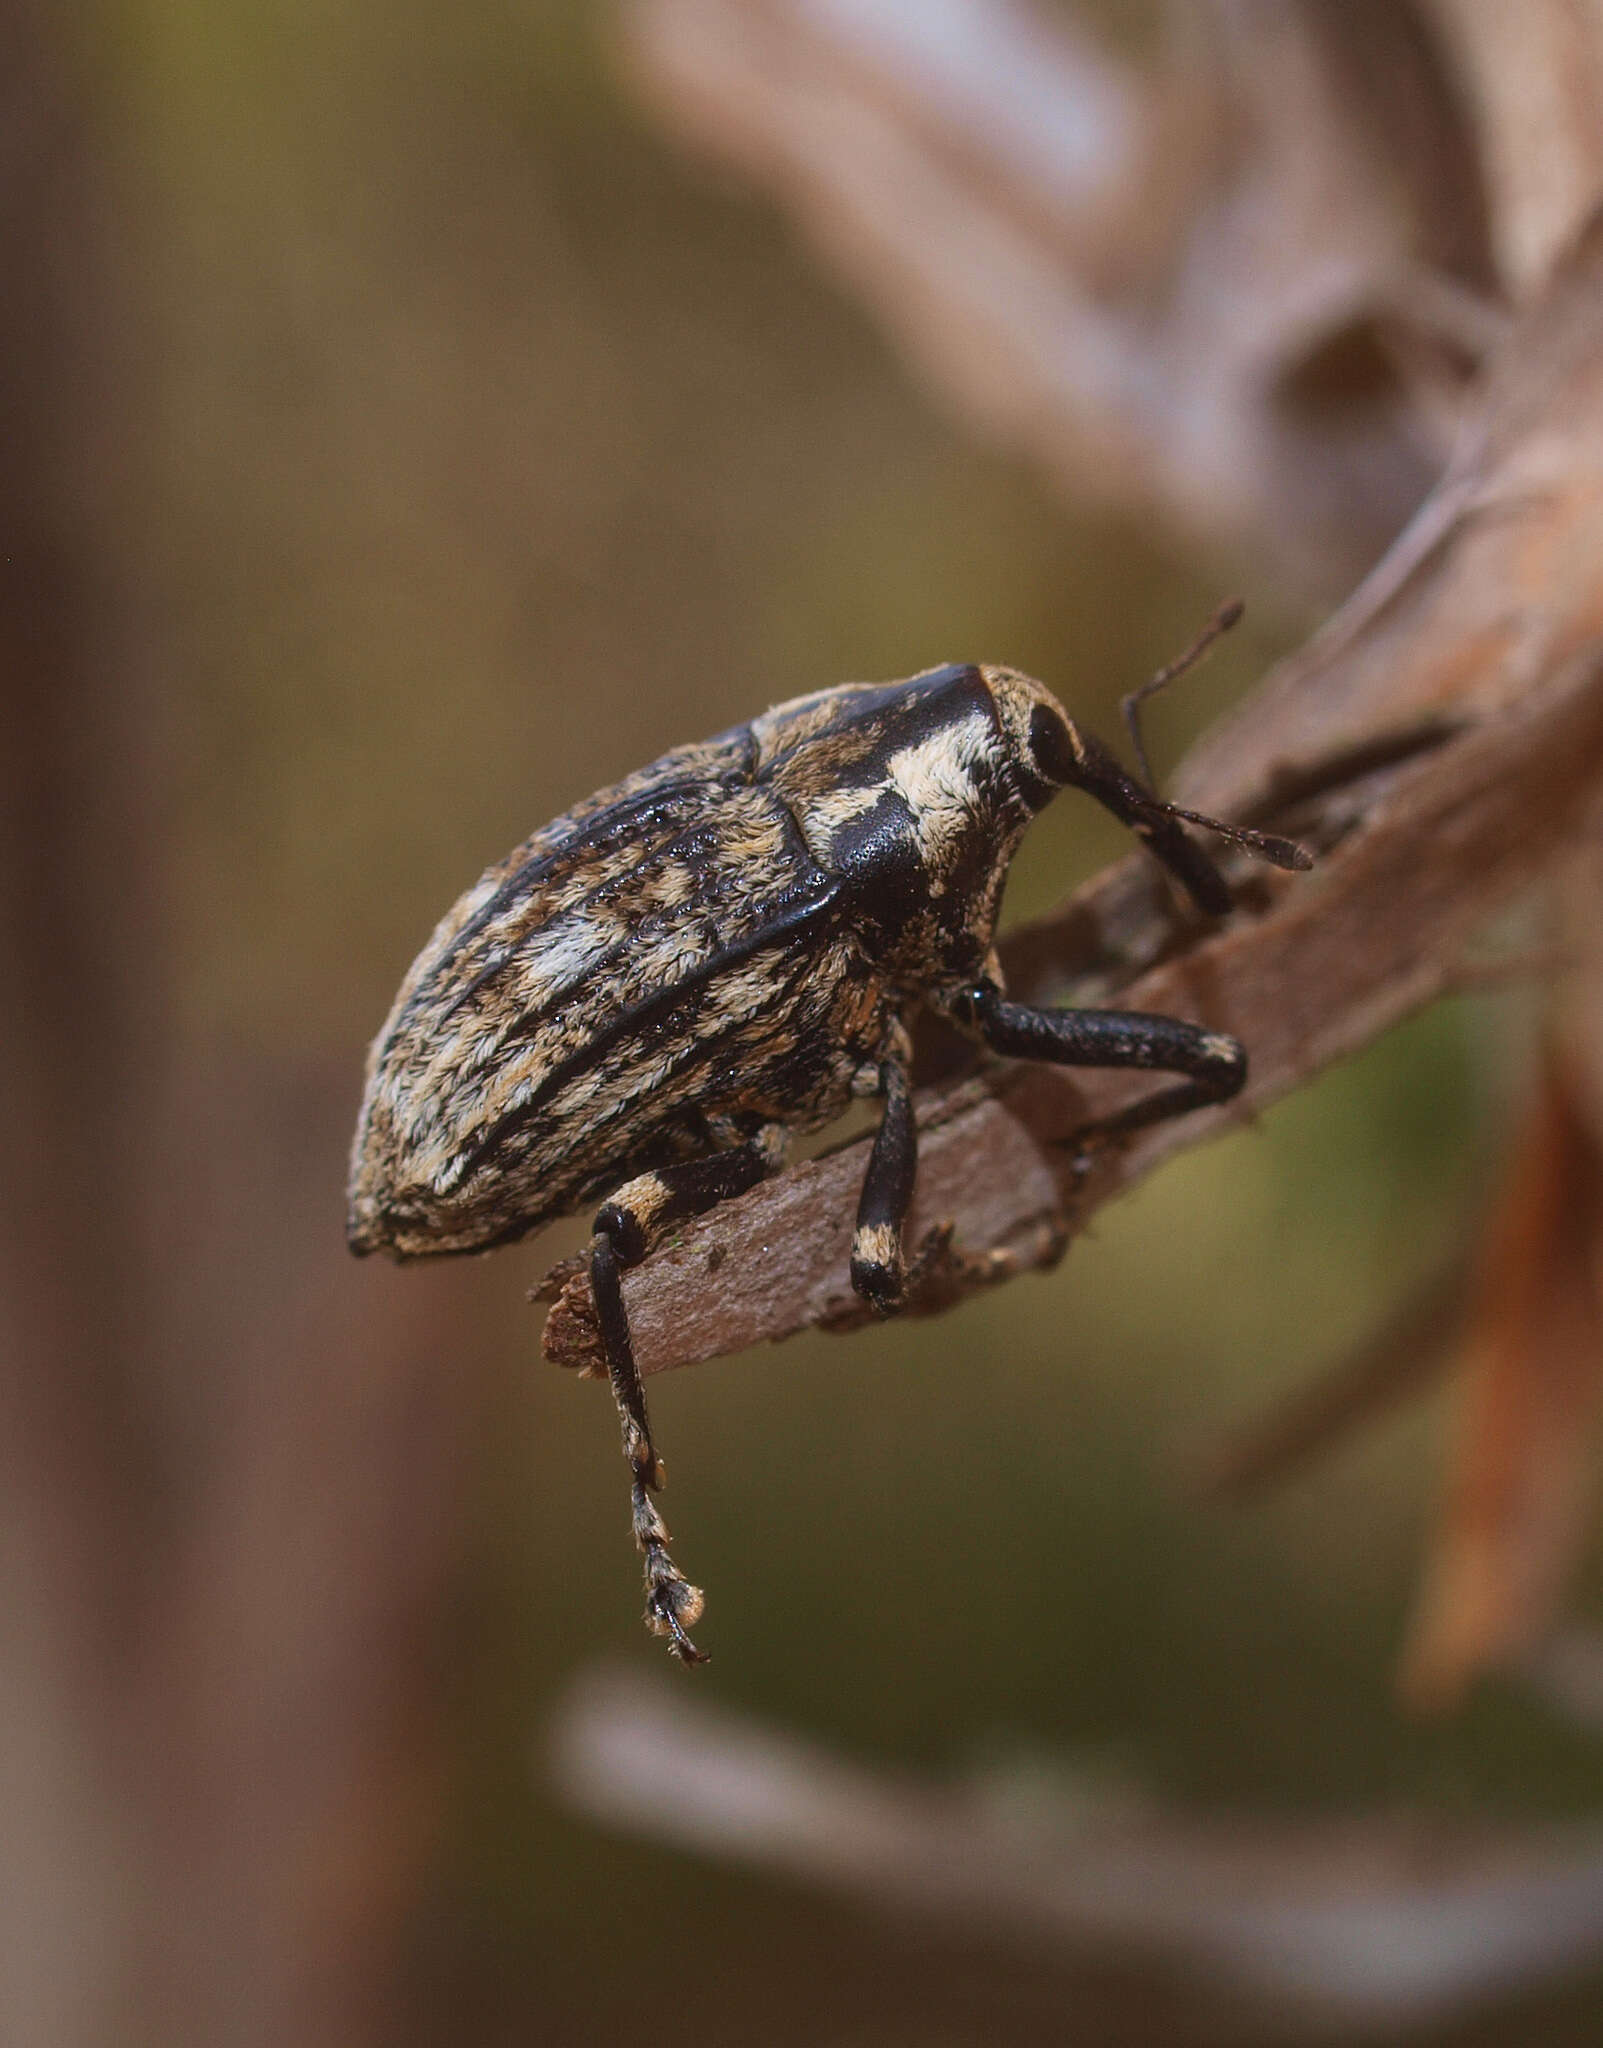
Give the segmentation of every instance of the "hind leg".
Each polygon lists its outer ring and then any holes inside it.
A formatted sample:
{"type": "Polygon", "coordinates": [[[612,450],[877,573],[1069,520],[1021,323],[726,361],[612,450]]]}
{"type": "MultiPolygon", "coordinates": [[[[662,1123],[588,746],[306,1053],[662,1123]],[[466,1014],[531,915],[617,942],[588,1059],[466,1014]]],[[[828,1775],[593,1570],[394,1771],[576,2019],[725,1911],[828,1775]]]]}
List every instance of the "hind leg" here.
{"type": "Polygon", "coordinates": [[[687,1666],[707,1660],[687,1633],[703,1612],[704,1594],[685,1579],[668,1552],[669,1532],[651,1495],[663,1485],[664,1471],[654,1445],[643,1388],[635,1359],[621,1287],[621,1273],[641,1261],[671,1223],[700,1213],[741,1192],[775,1171],[783,1155],[784,1133],[778,1126],[766,1126],[740,1148],[648,1173],[624,1185],[595,1216],[590,1272],[612,1390],[620,1417],[624,1455],[630,1471],[633,1533],[644,1558],[647,1627],[669,1638],[673,1654],[687,1666]]]}

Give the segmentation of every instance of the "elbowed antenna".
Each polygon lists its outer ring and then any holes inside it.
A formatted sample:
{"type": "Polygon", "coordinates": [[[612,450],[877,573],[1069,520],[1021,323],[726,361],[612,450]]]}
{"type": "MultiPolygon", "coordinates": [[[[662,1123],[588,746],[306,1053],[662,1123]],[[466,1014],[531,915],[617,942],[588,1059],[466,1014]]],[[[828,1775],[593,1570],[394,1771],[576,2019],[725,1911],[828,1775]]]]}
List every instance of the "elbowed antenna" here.
{"type": "Polygon", "coordinates": [[[1141,704],[1193,668],[1223,634],[1235,626],[1244,614],[1244,601],[1235,597],[1223,603],[1187,649],[1137,689],[1125,695],[1121,701],[1122,714],[1150,800],[1150,812],[1194,824],[1287,872],[1307,871],[1315,865],[1312,854],[1290,839],[1238,826],[1165,802],[1157,797],[1155,780],[1145,750],[1139,717],[1141,704]]]}
{"type": "Polygon", "coordinates": [[[1231,824],[1166,802],[1154,801],[1151,809],[1168,817],[1191,823],[1209,831],[1240,847],[1249,854],[1290,872],[1308,871],[1315,865],[1314,856],[1300,844],[1290,839],[1231,824]]]}
{"type": "Polygon", "coordinates": [[[1244,614],[1244,601],[1237,597],[1223,603],[1189,647],[1142,685],[1121,699],[1121,714],[1131,738],[1138,765],[1147,788],[1155,790],[1156,784],[1145,750],[1139,715],[1141,705],[1197,665],[1220,637],[1236,625],[1244,614]]]}

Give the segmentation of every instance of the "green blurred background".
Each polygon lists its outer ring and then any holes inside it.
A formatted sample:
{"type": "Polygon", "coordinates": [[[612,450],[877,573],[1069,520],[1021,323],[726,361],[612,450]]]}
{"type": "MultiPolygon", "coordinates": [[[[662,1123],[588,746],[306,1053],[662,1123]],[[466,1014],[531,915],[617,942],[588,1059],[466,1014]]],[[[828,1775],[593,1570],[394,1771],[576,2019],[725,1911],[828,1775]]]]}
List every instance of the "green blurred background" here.
{"type": "MultiPolygon", "coordinates": [[[[916,2043],[1172,2039],[1184,1994],[1112,1969],[1103,1978],[902,1924],[593,1828],[556,1806],[541,1765],[545,1716],[578,1670],[601,1657],[652,1670],[608,1396],[542,1366],[526,1289],[578,1231],[441,1271],[355,1268],[341,1246],[343,1163],[366,1044],[431,922],[489,860],[572,800],[662,751],[801,690],[964,658],[1007,660],[1047,679],[1092,726],[1116,729],[1118,696],[1181,646],[1234,578],[1250,623],[1152,722],[1159,768],[1307,625],[1251,565],[1185,560],[1164,537],[1066,505],[942,417],[769,208],[675,154],[620,82],[605,7],[564,0],[443,10],[403,0],[107,0],[62,35],[120,223],[112,264],[131,322],[120,455],[97,512],[143,643],[163,910],[163,1028],[192,1118],[177,1180],[204,1220],[178,1218],[168,1288],[183,1412],[168,1504],[203,1494],[220,1440],[291,1407],[316,1447],[258,1499],[260,1572],[293,1611],[277,1641],[345,1627],[328,1501],[410,1429],[423,1447],[364,1522],[375,1573],[402,1540],[428,1559],[371,1629],[394,1782],[360,1806],[358,1860],[389,1854],[374,1820],[394,1800],[398,1878],[350,1939],[378,1944],[391,2040],[916,2043]],[[411,1329],[404,1370],[377,1337],[348,1374],[352,1326],[411,1329]]],[[[1105,1218],[1063,1265],[930,1324],[798,1340],[653,1384],[679,1555],[710,1596],[704,1693],[866,1760],[939,1775],[1015,1758],[1210,1810],[1575,1815],[1603,1806],[1603,1749],[1514,1689],[1489,1688],[1440,1726],[1402,1718],[1390,1682],[1442,1436],[1438,1402],[1385,1425],[1259,1507],[1229,1512],[1186,1497],[1184,1454],[1339,1353],[1456,1244],[1489,1171],[1522,1019],[1506,996],[1434,1012],[1242,1134],[1183,1159],[1105,1218]]],[[[1040,823],[1019,860],[1008,915],[1038,911],[1121,847],[1107,822],[1065,802],[1040,823]]],[[[1603,2005],[1585,1991],[1420,2038],[1594,2040],[1603,2005]]],[[[320,1769],[321,1714],[302,1704],[292,1769],[320,1769]]]]}

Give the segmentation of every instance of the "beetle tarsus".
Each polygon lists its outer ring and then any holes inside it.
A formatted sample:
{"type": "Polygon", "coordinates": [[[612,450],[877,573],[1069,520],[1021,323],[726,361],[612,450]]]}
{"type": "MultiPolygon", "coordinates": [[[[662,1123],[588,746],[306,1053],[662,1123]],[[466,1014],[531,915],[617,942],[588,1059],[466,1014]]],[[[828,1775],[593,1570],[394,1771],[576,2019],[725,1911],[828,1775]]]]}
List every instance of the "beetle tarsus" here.
{"type": "Polygon", "coordinates": [[[709,1661],[708,1653],[700,1651],[687,1632],[688,1626],[694,1626],[704,1612],[705,1600],[702,1590],[687,1581],[674,1562],[667,1548],[668,1530],[647,1489],[649,1482],[642,1471],[636,1470],[633,1486],[633,1516],[635,1539],[644,1556],[645,1623],[654,1635],[671,1637],[671,1653],[687,1666],[709,1661]]]}
{"type": "Polygon", "coordinates": [[[698,1648],[686,1630],[700,1619],[705,1603],[702,1590],[686,1581],[661,1543],[652,1543],[645,1546],[646,1625],[654,1635],[670,1637],[670,1652],[687,1667],[710,1661],[710,1654],[698,1648]]]}

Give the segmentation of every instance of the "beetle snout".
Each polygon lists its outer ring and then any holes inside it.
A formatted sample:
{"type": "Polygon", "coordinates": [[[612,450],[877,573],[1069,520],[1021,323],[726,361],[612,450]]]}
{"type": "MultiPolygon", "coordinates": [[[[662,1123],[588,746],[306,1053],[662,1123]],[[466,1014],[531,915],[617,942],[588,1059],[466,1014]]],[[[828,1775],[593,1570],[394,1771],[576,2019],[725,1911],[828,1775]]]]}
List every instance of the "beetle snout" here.
{"type": "Polygon", "coordinates": [[[346,1237],[349,1250],[354,1256],[365,1257],[384,1249],[393,1241],[393,1231],[387,1219],[385,1208],[370,1186],[359,1184],[349,1189],[346,1218],[346,1237]]]}
{"type": "Polygon", "coordinates": [[[346,1224],[347,1245],[352,1254],[359,1257],[365,1257],[380,1249],[382,1240],[375,1227],[373,1218],[359,1214],[354,1208],[348,1212],[346,1224]]]}

